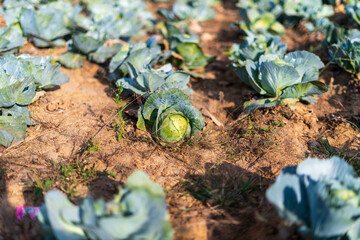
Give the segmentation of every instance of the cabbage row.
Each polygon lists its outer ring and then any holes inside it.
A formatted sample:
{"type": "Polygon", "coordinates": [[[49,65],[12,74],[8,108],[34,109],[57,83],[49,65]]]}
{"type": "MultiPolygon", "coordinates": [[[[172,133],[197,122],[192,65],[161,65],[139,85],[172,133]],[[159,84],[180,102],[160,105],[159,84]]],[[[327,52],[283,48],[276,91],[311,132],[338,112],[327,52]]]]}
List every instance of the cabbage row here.
{"type": "MultiPolygon", "coordinates": [[[[68,52],[57,60],[67,68],[77,68],[82,66],[85,58],[100,64],[104,63],[116,54],[121,48],[132,40],[141,38],[150,30],[158,29],[164,37],[164,52],[159,60],[171,62],[188,71],[204,67],[213,58],[205,56],[199,45],[198,37],[189,30],[189,18],[196,16],[202,18],[194,20],[204,21],[215,17],[215,12],[210,8],[215,2],[191,1],[178,1],[174,6],[176,14],[169,11],[168,15],[178,16],[167,21],[167,24],[156,26],[154,15],[146,10],[146,3],[142,0],[81,0],[76,6],[70,1],[63,0],[51,1],[6,0],[0,10],[0,14],[4,16],[7,26],[0,28],[0,53],[5,54],[10,53],[24,44],[25,37],[37,47],[42,48],[67,46],[68,52]]],[[[159,11],[164,13],[165,9],[159,11]]]]}
{"type": "Polygon", "coordinates": [[[307,27],[312,28],[312,22],[319,18],[327,17],[334,15],[333,6],[323,3],[323,0],[300,0],[302,1],[294,0],[239,0],[238,6],[240,9],[240,14],[243,19],[239,23],[240,29],[246,33],[251,32],[255,34],[264,34],[268,33],[278,35],[285,33],[285,26],[289,27],[293,26],[300,21],[304,21],[308,22],[307,27]]]}
{"type": "MultiPolygon", "coordinates": [[[[240,23],[240,27],[246,35],[245,41],[240,44],[234,44],[227,53],[232,62],[231,68],[244,83],[251,87],[260,94],[267,97],[244,103],[244,112],[248,114],[261,107],[271,107],[281,104],[293,104],[297,101],[313,103],[317,97],[328,90],[327,86],[319,80],[320,70],[325,67],[319,57],[306,51],[298,51],[287,53],[287,45],[282,43],[279,36],[286,31],[284,26],[288,27],[301,21],[308,22],[307,26],[309,31],[319,31],[325,34],[323,45],[328,49],[331,63],[336,63],[346,71],[359,77],[360,73],[360,31],[337,25],[326,18],[334,14],[331,5],[346,4],[346,12],[351,18],[355,24],[360,24],[360,3],[356,1],[293,1],[281,0],[263,1],[262,0],[240,1],[239,5],[243,19],[240,23]]],[[[266,196],[269,201],[276,209],[279,215],[289,223],[297,227],[298,231],[304,239],[339,240],[353,240],[360,239],[360,179],[350,165],[344,160],[338,157],[321,160],[313,158],[307,159],[297,166],[284,168],[273,185],[266,191],[266,196]]]]}

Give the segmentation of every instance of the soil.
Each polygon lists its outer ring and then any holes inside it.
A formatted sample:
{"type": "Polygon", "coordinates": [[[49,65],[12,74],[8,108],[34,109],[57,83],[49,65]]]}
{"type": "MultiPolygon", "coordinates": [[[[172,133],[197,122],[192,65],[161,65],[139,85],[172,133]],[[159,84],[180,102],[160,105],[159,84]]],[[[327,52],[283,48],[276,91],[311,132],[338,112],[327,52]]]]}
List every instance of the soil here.
{"type": "MultiPolygon", "coordinates": [[[[41,205],[44,193],[38,194],[39,187],[36,182],[54,181],[46,190],[53,188],[65,190],[75,203],[87,195],[108,200],[117,192],[119,187],[135,169],[145,170],[152,180],[162,185],[166,192],[168,207],[176,239],[297,239],[294,228],[281,221],[265,197],[265,191],[284,167],[298,164],[309,156],[326,158],[333,154],[340,154],[355,163],[358,159],[360,133],[357,129],[360,122],[360,104],[359,81],[334,65],[327,66],[320,78],[330,86],[330,91],[321,96],[314,105],[298,103],[293,106],[280,106],[268,109],[261,109],[247,117],[241,119],[242,104],[257,95],[246,87],[227,67],[229,61],[224,53],[235,43],[242,42],[240,31],[230,25],[239,20],[238,11],[232,2],[226,2],[216,8],[217,18],[200,24],[204,51],[216,57],[215,61],[206,67],[206,79],[192,79],[191,85],[194,90],[193,103],[204,115],[206,122],[204,131],[179,147],[171,149],[157,145],[148,133],[136,129],[136,111],[142,101],[134,96],[120,95],[127,105],[124,111],[125,124],[125,136],[119,142],[113,129],[117,106],[113,100],[115,88],[107,79],[106,68],[86,61],[84,68],[74,70],[60,69],[70,77],[70,81],[56,89],[38,94],[38,98],[29,108],[37,125],[28,128],[25,140],[10,147],[0,149],[0,198],[2,209],[0,213],[0,239],[37,239],[39,228],[35,222],[16,223],[14,210],[18,205],[35,206],[41,205]],[[80,162],[83,167],[76,166],[83,171],[94,169],[98,173],[84,180],[75,176],[66,178],[59,168],[80,162]],[[117,178],[110,176],[108,170],[117,178]]],[[[320,45],[322,36],[306,33],[300,26],[289,30],[282,40],[289,45],[289,50],[313,49],[326,64],[330,58],[320,45]]],[[[67,49],[38,49],[29,43],[20,52],[34,55],[57,56],[67,49]]],[[[151,10],[168,5],[148,3],[151,10]]]]}

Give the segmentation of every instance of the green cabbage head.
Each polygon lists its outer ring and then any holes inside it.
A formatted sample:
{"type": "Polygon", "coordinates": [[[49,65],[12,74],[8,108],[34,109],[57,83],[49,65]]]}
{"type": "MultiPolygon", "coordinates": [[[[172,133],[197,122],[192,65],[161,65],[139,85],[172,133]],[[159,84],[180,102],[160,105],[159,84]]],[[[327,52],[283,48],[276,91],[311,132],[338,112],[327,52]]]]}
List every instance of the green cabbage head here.
{"type": "Polygon", "coordinates": [[[153,138],[161,144],[176,143],[189,138],[196,132],[202,130],[206,124],[202,115],[192,104],[188,96],[180,90],[176,88],[173,89],[166,89],[157,91],[151,94],[147,99],[144,105],[139,109],[137,127],[142,130],[151,129],[153,138]]]}

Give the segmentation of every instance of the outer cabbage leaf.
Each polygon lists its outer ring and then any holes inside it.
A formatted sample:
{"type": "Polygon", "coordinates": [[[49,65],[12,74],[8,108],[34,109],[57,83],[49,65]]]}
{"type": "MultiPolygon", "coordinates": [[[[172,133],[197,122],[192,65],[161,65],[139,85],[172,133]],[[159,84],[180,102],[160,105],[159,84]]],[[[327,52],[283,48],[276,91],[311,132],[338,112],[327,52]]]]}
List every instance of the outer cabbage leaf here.
{"type": "Polygon", "coordinates": [[[129,62],[124,65],[126,65],[130,76],[128,77],[118,79],[116,83],[118,87],[122,86],[123,88],[132,92],[146,97],[153,92],[160,89],[166,89],[177,88],[181,90],[190,94],[193,92],[187,85],[190,79],[189,75],[183,72],[178,72],[174,73],[170,64],[166,65],[159,69],[155,70],[150,67],[151,66],[146,66],[140,70],[138,70],[129,62]]]}
{"type": "Polygon", "coordinates": [[[26,122],[23,117],[11,116],[0,116],[0,144],[6,147],[10,146],[13,143],[23,140],[25,137],[27,126],[26,122]]]}
{"type": "Polygon", "coordinates": [[[182,68],[191,70],[198,69],[204,67],[210,62],[214,60],[214,57],[205,55],[201,48],[200,48],[198,44],[192,43],[181,43],[176,46],[176,50],[184,59],[183,58],[182,68]]]}
{"type": "Polygon", "coordinates": [[[105,41],[103,39],[99,40],[92,37],[86,34],[82,33],[76,33],[78,34],[73,34],[72,38],[73,40],[73,44],[74,48],[78,50],[82,53],[84,54],[88,54],[95,51],[104,44],[105,41]]]}
{"type": "Polygon", "coordinates": [[[110,68],[110,72],[114,72],[120,75],[125,75],[128,73],[126,63],[130,63],[138,72],[145,67],[143,66],[149,65],[153,67],[157,62],[160,56],[161,52],[161,48],[157,43],[155,38],[150,38],[145,42],[141,42],[134,44],[127,45],[123,45],[121,49],[115,55],[111,60],[109,68],[110,68]]]}
{"type": "Polygon", "coordinates": [[[22,117],[28,126],[35,125],[35,124],[31,119],[31,114],[27,107],[25,106],[13,105],[15,106],[13,106],[9,108],[2,108],[1,110],[2,114],[0,115],[5,116],[10,116],[18,118],[18,117],[22,117]]]}
{"type": "Polygon", "coordinates": [[[122,45],[117,43],[108,46],[105,42],[105,44],[99,48],[94,52],[89,55],[90,60],[101,64],[105,63],[107,60],[111,58],[121,49],[122,45]]]}
{"type": "Polygon", "coordinates": [[[86,57],[80,54],[73,53],[67,52],[59,57],[58,59],[59,63],[67,68],[72,69],[74,69],[82,67],[86,58],[86,57]]]}
{"type": "Polygon", "coordinates": [[[25,38],[22,36],[22,32],[18,25],[13,25],[15,26],[5,27],[1,27],[0,30],[0,55],[8,54],[12,52],[18,48],[24,45],[25,38]]]}
{"type": "Polygon", "coordinates": [[[60,85],[69,81],[69,77],[60,71],[58,71],[61,65],[52,63],[52,57],[48,57],[32,56],[24,54],[17,57],[11,56],[6,56],[0,60],[0,65],[4,66],[10,73],[14,71],[21,71],[26,76],[33,76],[33,80],[38,90],[39,89],[48,89],[58,85],[60,85]],[[13,63],[17,65],[17,69],[7,67],[9,63],[10,64],[13,63]]]}
{"type": "Polygon", "coordinates": [[[70,30],[68,29],[65,17],[65,13],[56,8],[48,7],[43,7],[38,10],[22,9],[20,20],[21,27],[24,33],[29,36],[33,39],[34,43],[37,47],[44,47],[65,46],[65,41],[61,39],[65,36],[70,34],[70,30]]]}
{"type": "Polygon", "coordinates": [[[15,105],[9,108],[2,108],[0,118],[0,144],[6,147],[10,146],[13,143],[23,140],[25,136],[27,125],[35,125],[35,123],[30,119],[31,115],[27,107],[15,105]]]}
{"type": "Polygon", "coordinates": [[[18,75],[13,75],[10,73],[6,72],[6,68],[5,71],[0,71],[0,107],[10,107],[16,104],[22,105],[26,105],[30,104],[35,96],[35,90],[36,88],[32,77],[22,78],[17,78],[18,75]]]}

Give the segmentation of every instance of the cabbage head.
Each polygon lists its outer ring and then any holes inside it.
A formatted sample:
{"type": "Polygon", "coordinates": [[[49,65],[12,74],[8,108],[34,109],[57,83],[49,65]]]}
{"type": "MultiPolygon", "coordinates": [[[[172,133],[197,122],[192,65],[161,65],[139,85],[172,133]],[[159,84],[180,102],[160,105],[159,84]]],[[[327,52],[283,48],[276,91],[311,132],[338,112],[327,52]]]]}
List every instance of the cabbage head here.
{"type": "Polygon", "coordinates": [[[137,125],[139,129],[145,130],[149,129],[152,133],[153,138],[159,143],[164,145],[176,143],[190,138],[194,134],[199,131],[202,131],[205,125],[204,119],[201,113],[192,104],[188,96],[179,89],[168,89],[166,90],[160,90],[151,94],[147,99],[144,105],[139,109],[137,125]]]}
{"type": "Polygon", "coordinates": [[[360,238],[360,179],[349,164],[344,160],[338,157],[331,157],[333,158],[321,160],[314,158],[307,159],[297,166],[284,168],[274,183],[267,191],[266,196],[270,203],[275,206],[280,216],[289,222],[299,227],[298,230],[306,239],[337,240],[356,240],[360,238]]]}

